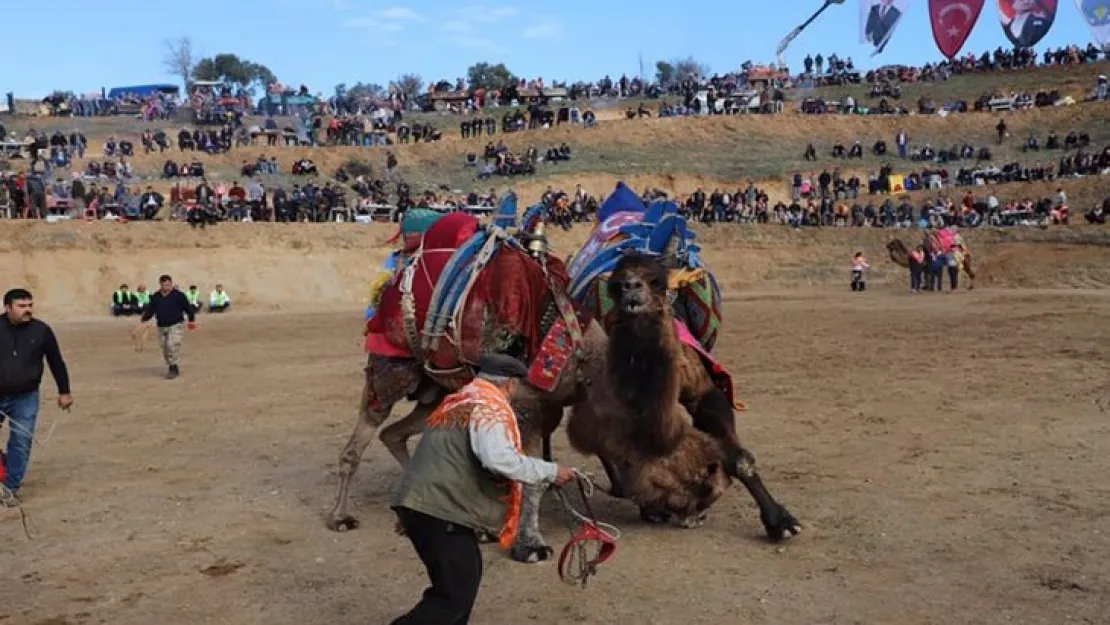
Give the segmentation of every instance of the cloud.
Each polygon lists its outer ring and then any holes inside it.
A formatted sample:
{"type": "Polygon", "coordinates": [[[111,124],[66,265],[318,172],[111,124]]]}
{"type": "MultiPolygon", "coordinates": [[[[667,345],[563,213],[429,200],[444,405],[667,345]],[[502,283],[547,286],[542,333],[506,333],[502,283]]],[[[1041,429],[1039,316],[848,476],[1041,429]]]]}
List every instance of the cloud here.
{"type": "Polygon", "coordinates": [[[515,6],[509,5],[494,7],[482,4],[466,6],[456,10],[456,14],[468,21],[488,24],[503,21],[517,16],[520,12],[519,8],[515,6]]]}
{"type": "MultiPolygon", "coordinates": [[[[374,12],[370,17],[359,17],[347,18],[342,22],[343,26],[350,28],[363,28],[371,31],[386,32],[399,32],[405,28],[406,23],[421,23],[427,21],[424,16],[407,7],[399,6],[394,6],[374,12]]],[[[341,2],[345,0],[336,0],[341,2]]]]}
{"type": "Polygon", "coordinates": [[[375,12],[375,16],[383,20],[398,21],[424,22],[426,18],[410,8],[402,6],[393,6],[375,12]]]}
{"type": "Polygon", "coordinates": [[[562,22],[551,16],[540,16],[524,29],[521,36],[526,39],[552,39],[560,37],[564,31],[562,22]]]}
{"type": "Polygon", "coordinates": [[[469,31],[471,29],[471,25],[464,20],[450,20],[443,23],[441,27],[443,31],[447,32],[460,33],[469,31]]]}

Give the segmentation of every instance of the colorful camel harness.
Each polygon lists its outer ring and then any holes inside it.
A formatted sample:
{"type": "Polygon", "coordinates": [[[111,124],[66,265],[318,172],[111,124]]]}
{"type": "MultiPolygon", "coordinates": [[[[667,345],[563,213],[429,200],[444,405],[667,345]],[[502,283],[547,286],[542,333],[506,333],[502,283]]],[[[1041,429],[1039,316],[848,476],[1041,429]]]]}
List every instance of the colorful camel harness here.
{"type": "Polygon", "coordinates": [[[584,514],[577,511],[571,503],[564,489],[560,487],[555,487],[556,494],[566,509],[571,519],[569,525],[571,537],[561,551],[558,561],[558,575],[563,582],[585,588],[590,576],[596,575],[599,565],[611,558],[616,552],[616,542],[621,534],[615,526],[598,521],[589,502],[594,486],[590,477],[582,473],[576,473],[576,482],[583,504],[584,514]],[[596,547],[596,556],[590,557],[591,546],[596,547]]]}

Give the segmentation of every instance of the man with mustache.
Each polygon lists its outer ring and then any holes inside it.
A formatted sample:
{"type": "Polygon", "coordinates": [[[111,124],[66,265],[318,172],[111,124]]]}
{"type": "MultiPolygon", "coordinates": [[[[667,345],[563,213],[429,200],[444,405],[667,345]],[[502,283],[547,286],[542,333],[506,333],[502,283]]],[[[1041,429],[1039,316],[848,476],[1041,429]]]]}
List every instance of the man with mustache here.
{"type": "Polygon", "coordinates": [[[56,383],[59,395],[57,401],[58,407],[67,411],[73,403],[69,382],[68,371],[53,331],[47,324],[34,318],[32,293],[24,289],[16,287],[3,295],[4,314],[0,315],[0,425],[7,421],[10,429],[6,454],[0,454],[0,477],[4,478],[0,490],[0,507],[13,507],[21,504],[16,495],[20,488],[28,466],[39,405],[44,358],[56,383]]]}

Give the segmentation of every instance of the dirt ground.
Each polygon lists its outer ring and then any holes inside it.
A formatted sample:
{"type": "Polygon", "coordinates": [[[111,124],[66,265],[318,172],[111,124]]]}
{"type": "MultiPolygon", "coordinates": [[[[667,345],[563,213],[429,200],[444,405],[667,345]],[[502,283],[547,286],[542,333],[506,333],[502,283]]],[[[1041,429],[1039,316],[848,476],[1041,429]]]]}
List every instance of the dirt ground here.
{"type": "MultiPolygon", "coordinates": [[[[559,584],[554,565],[512,563],[494,546],[485,546],[486,572],[474,624],[652,623],[884,624],[953,623],[1105,623],[1110,610],[1110,444],[1106,387],[1110,347],[1103,339],[1110,295],[1104,291],[980,290],[955,294],[913,296],[890,285],[859,295],[826,289],[742,293],[729,301],[720,354],[738,376],[740,395],[751,405],[740,426],[772,490],[806,525],[805,533],[783,547],[765,543],[754,505],[738,486],[718,503],[705,527],[693,530],[644,526],[632,505],[597,496],[597,513],[623,530],[619,551],[584,591],[559,584]]],[[[241,313],[201,318],[200,329],[187,337],[181,379],[165,382],[157,350],[133,352],[127,320],[70,321],[54,324],[71,367],[77,404],[36,451],[24,494],[36,537],[26,538],[15,510],[0,514],[0,623],[17,625],[114,624],[385,623],[414,604],[426,581],[409,543],[392,534],[387,500],[400,470],[376,443],[356,479],[354,500],[364,526],[354,533],[333,534],[322,525],[333,494],[335,459],[352,425],[360,377],[359,309],[311,314],[241,313]]],[[[559,548],[568,536],[557,502],[549,501],[543,518],[549,540],[559,548]]],[[[48,375],[39,435],[46,438],[58,416],[48,375]]],[[[555,454],[591,469],[597,465],[573,456],[560,433],[555,454]]]]}

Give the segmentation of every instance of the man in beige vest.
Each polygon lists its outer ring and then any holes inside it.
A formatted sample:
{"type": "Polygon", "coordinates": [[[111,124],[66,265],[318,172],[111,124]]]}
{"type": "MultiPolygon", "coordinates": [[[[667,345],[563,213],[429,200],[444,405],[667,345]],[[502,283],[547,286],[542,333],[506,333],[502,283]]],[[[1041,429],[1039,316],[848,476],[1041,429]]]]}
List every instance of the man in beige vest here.
{"type": "Polygon", "coordinates": [[[447,398],[431,415],[391,506],[398,516],[397,532],[408,536],[426,568],[431,584],[418,604],[409,612],[393,621],[392,625],[467,625],[482,578],[482,558],[478,546],[478,531],[498,535],[500,544],[507,549],[513,544],[520,518],[522,483],[533,485],[547,483],[562,485],[575,478],[575,470],[523,455],[517,420],[509,401],[513,388],[528,371],[520,361],[505,355],[489,354],[480,358],[478,378],[447,398]]]}

